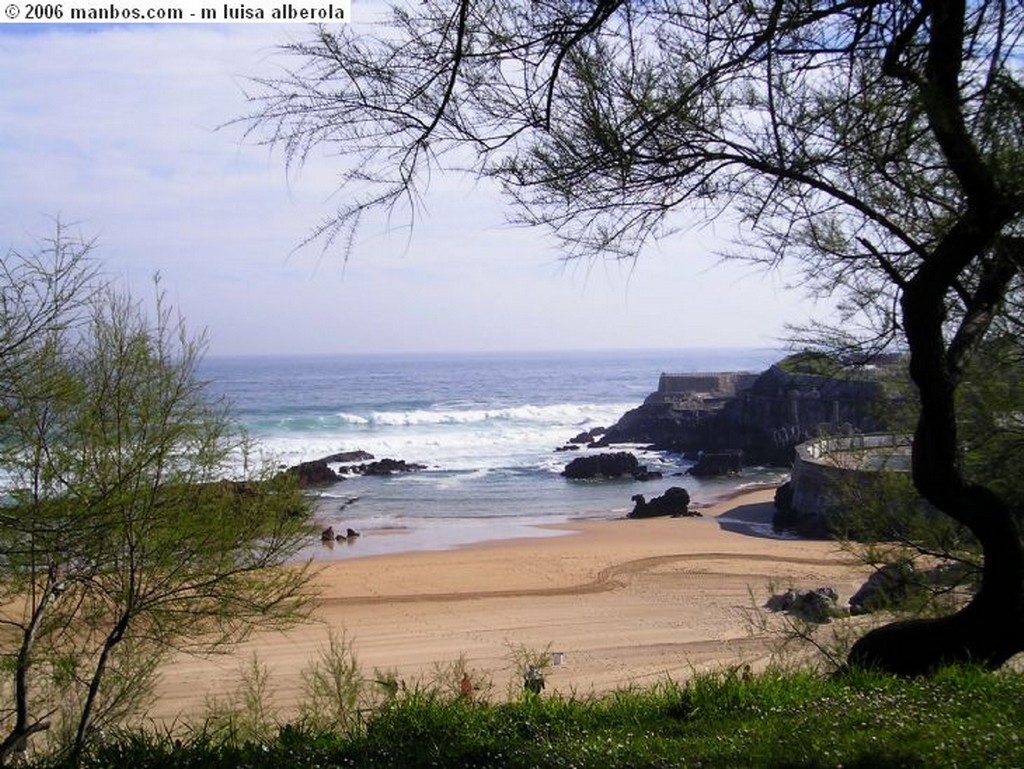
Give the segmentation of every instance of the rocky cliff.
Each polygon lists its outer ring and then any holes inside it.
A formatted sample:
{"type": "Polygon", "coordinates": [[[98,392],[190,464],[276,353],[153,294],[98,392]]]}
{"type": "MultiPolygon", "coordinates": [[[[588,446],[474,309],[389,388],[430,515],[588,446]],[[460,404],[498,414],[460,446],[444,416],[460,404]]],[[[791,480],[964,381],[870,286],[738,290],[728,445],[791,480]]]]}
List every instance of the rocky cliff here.
{"type": "Polygon", "coordinates": [[[737,378],[734,393],[682,392],[677,388],[670,393],[659,390],[648,397],[643,405],[627,413],[601,437],[600,444],[647,443],[658,449],[683,453],[742,450],[744,464],[790,465],[795,445],[824,433],[879,431],[888,398],[885,382],[897,375],[895,367],[884,370],[846,367],[829,374],[806,372],[790,358],[756,376],[737,378]]]}

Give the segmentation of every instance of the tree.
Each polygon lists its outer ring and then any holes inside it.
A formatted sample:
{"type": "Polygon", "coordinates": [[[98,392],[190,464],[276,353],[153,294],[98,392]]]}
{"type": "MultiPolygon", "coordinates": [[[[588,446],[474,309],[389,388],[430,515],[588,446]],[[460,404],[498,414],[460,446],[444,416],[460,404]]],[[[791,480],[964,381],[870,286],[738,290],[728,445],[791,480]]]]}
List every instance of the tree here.
{"type": "Polygon", "coordinates": [[[321,146],[348,161],[342,182],[347,202],[316,234],[351,249],[353,230],[367,212],[415,203],[432,171],[454,169],[497,181],[509,199],[514,221],[551,228],[565,243],[567,255],[608,254],[628,258],[695,218],[735,224],[733,257],[771,265],[788,259],[802,267],[808,291],[843,294],[843,315],[831,341],[869,352],[893,346],[907,349],[920,407],[913,452],[913,482],[922,496],[971,530],[985,550],[982,583],[970,605],[948,618],[891,625],[868,634],[853,647],[851,661],[910,674],[965,659],[996,667],[1024,647],[1024,538],[1020,507],[972,474],[963,459],[957,396],[976,351],[995,327],[1020,329],[1024,163],[1024,92],[1020,65],[1024,7],[1010,0],[593,0],[508,0],[428,0],[392,6],[384,24],[369,31],[354,27],[284,47],[299,62],[285,74],[258,82],[248,129],[299,165],[321,146]]]}
{"type": "MultiPolygon", "coordinates": [[[[61,233],[45,249],[27,260],[11,254],[2,308],[25,307],[7,297],[35,296],[49,309],[4,359],[0,423],[0,691],[0,765],[37,732],[49,730],[75,761],[98,728],[133,715],[149,694],[159,664],[176,652],[205,654],[225,651],[256,629],[286,626],[304,618],[310,606],[307,567],[290,563],[309,536],[305,506],[292,479],[257,473],[229,482],[245,449],[223,404],[209,397],[197,370],[203,346],[166,307],[159,292],[153,321],[131,298],[94,284],[82,261],[88,246],[61,233]],[[53,289],[57,283],[76,287],[67,293],[53,289]]],[[[2,331],[27,327],[22,316],[3,314],[2,331]]]]}
{"type": "Polygon", "coordinates": [[[84,319],[88,301],[100,284],[90,257],[94,244],[71,235],[63,222],[55,220],[53,238],[46,239],[38,251],[25,254],[11,249],[0,262],[0,388],[3,395],[20,376],[20,367],[31,359],[30,351],[34,347],[40,347],[45,339],[75,326],[84,319]]]}

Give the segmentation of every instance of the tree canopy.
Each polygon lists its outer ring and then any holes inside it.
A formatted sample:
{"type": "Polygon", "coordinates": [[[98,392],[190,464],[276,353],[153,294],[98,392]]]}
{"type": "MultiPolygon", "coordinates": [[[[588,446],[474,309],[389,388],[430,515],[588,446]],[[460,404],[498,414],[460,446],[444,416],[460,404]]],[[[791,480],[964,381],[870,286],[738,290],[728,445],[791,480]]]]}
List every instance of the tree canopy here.
{"type": "Polygon", "coordinates": [[[1004,227],[1022,190],[1023,93],[1017,78],[1022,12],[1013,3],[793,2],[487,2],[431,0],[411,6],[395,4],[385,24],[368,32],[356,26],[287,47],[301,62],[281,79],[260,81],[251,126],[283,149],[289,162],[302,162],[314,147],[327,145],[342,158],[346,199],[322,234],[347,236],[365,212],[421,195],[436,169],[460,170],[496,179],[510,198],[514,220],[551,227],[571,253],[636,255],[645,243],[689,222],[729,215],[741,256],[771,261],[798,256],[811,287],[828,291],[842,285],[856,304],[877,304],[891,316],[893,294],[879,298],[880,288],[907,282],[972,197],[986,199],[985,214],[1004,227]]]}
{"type": "Polygon", "coordinates": [[[176,652],[209,653],[224,651],[256,629],[286,626],[302,619],[309,611],[308,570],[290,562],[309,535],[305,504],[289,477],[237,468],[245,447],[222,403],[210,397],[197,369],[203,348],[158,296],[155,318],[132,299],[98,282],[89,255],[92,247],[58,225],[55,236],[30,255],[7,253],[0,281],[0,339],[6,347],[0,363],[0,766],[37,733],[49,731],[51,745],[78,754],[101,726],[121,723],[145,705],[160,664],[176,652]]]}
{"type": "Polygon", "coordinates": [[[853,649],[853,661],[911,673],[964,658],[996,665],[1024,647],[1024,536],[1019,506],[965,463],[957,397],[976,353],[994,335],[1020,339],[1024,192],[1023,6],[1013,0],[510,0],[426,0],[392,4],[380,25],[319,30],[313,39],[284,46],[294,62],[282,75],[257,81],[247,122],[252,134],[284,151],[287,162],[299,165],[323,148],[342,166],[343,205],[313,234],[350,251],[353,233],[366,213],[416,203],[438,171],[457,171],[496,180],[508,198],[512,220],[549,228],[562,240],[568,255],[639,256],[645,245],[695,221],[728,222],[734,245],[727,255],[770,265],[786,260],[800,266],[808,290],[843,297],[841,317],[833,329],[817,330],[830,344],[870,352],[894,345],[907,351],[920,406],[912,460],[915,487],[928,501],[972,530],[986,551],[982,587],[968,608],[944,620],[890,627],[867,636],[853,649]]]}

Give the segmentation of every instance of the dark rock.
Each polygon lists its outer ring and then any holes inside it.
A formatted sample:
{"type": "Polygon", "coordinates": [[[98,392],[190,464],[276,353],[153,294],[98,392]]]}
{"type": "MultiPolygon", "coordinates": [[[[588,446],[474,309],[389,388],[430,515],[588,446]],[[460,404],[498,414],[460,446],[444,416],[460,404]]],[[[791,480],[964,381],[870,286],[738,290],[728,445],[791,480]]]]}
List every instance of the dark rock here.
{"type": "Polygon", "coordinates": [[[581,432],[568,441],[571,443],[585,445],[594,445],[596,439],[603,435],[606,431],[606,427],[595,427],[589,430],[581,432]]]}
{"type": "Polygon", "coordinates": [[[633,443],[650,444],[664,450],[675,450],[679,447],[698,448],[707,445],[697,415],[676,411],[669,403],[649,402],[627,412],[601,436],[597,443],[601,448],[620,443],[633,443]]]}
{"type": "Polygon", "coordinates": [[[346,533],[346,537],[349,539],[356,538],[360,536],[359,532],[354,530],[351,528],[347,528],[346,533]]]}
{"type": "Polygon", "coordinates": [[[765,608],[773,612],[780,612],[787,611],[795,602],[797,595],[796,590],[790,589],[783,593],[771,595],[765,604],[765,608]]]}
{"type": "Polygon", "coordinates": [[[373,462],[363,464],[353,468],[353,472],[368,476],[385,476],[397,473],[401,473],[412,472],[426,469],[425,465],[413,463],[409,463],[404,460],[398,460],[390,458],[386,458],[373,462]]]}
{"type": "Polygon", "coordinates": [[[589,455],[575,458],[563,470],[562,475],[569,479],[614,478],[625,476],[633,476],[640,471],[641,467],[637,459],[631,452],[615,452],[589,455]]]}
{"type": "Polygon", "coordinates": [[[360,450],[342,452],[330,455],[321,460],[325,462],[340,463],[363,462],[374,460],[375,458],[373,454],[360,450]]]}
{"type": "Polygon", "coordinates": [[[645,466],[641,466],[638,470],[633,473],[633,478],[638,481],[647,481],[661,479],[664,474],[660,471],[650,471],[645,466]]]}
{"type": "Polygon", "coordinates": [[[717,477],[740,474],[742,467],[742,450],[730,450],[718,452],[701,452],[697,464],[688,470],[688,474],[697,477],[717,477]]]}
{"type": "Polygon", "coordinates": [[[579,451],[581,447],[576,444],[570,444],[555,448],[555,452],[579,451]]]}
{"type": "Polygon", "coordinates": [[[300,488],[329,485],[340,481],[344,479],[329,468],[326,461],[321,459],[301,463],[288,468],[286,472],[297,476],[300,488]]]}
{"type": "Polygon", "coordinates": [[[776,490],[774,499],[775,511],[772,521],[773,530],[778,533],[783,532],[789,532],[808,539],[827,539],[832,537],[834,533],[826,518],[816,514],[804,514],[793,506],[793,487],[791,482],[787,482],[776,490]]]}
{"type": "Polygon", "coordinates": [[[774,505],[778,513],[789,513],[792,509],[793,496],[794,494],[792,483],[788,481],[776,489],[774,497],[774,505]]]}
{"type": "Polygon", "coordinates": [[[927,602],[933,590],[945,593],[968,584],[977,576],[972,566],[964,563],[943,564],[931,569],[917,570],[910,561],[899,561],[883,565],[871,575],[849,601],[851,615],[859,615],[881,610],[907,610],[918,609],[927,602]]]}
{"type": "Polygon", "coordinates": [[[820,624],[829,623],[833,617],[845,616],[845,612],[837,606],[838,593],[832,587],[822,587],[817,589],[802,591],[788,590],[784,593],[771,596],[764,606],[771,611],[776,612],[782,611],[812,623],[820,624]]]}
{"type": "Polygon", "coordinates": [[[333,526],[329,526],[321,532],[321,542],[328,542],[334,541],[335,537],[333,526]]]}
{"type": "Polygon", "coordinates": [[[680,517],[685,516],[699,516],[699,513],[689,511],[688,506],[690,502],[690,497],[686,489],[679,487],[671,487],[660,497],[653,498],[649,503],[641,493],[632,497],[635,504],[634,509],[626,516],[633,519],[666,516],[680,517]]]}

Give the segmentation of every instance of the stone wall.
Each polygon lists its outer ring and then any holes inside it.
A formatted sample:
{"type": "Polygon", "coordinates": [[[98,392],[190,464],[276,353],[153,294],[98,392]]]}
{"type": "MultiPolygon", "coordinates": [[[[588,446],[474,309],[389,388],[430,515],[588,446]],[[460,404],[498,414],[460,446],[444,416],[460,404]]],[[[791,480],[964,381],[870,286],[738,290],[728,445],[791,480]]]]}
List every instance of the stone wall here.
{"type": "Polygon", "coordinates": [[[662,373],[659,379],[657,394],[663,397],[681,395],[703,395],[717,398],[732,397],[741,391],[749,388],[760,374],[754,373],[730,372],[705,372],[701,373],[662,373]]]}
{"type": "Polygon", "coordinates": [[[910,436],[886,433],[823,438],[806,442],[797,446],[791,475],[792,509],[802,518],[818,518],[825,524],[842,506],[843,489],[870,481],[881,470],[904,472],[908,470],[911,445],[910,436]]]}

